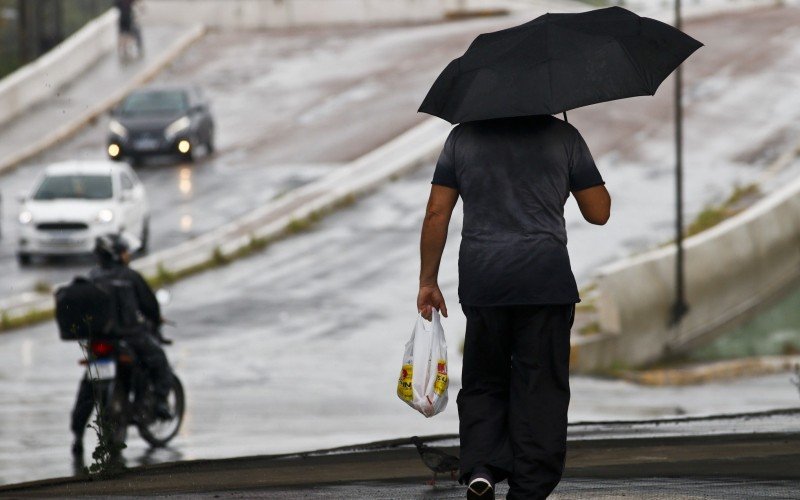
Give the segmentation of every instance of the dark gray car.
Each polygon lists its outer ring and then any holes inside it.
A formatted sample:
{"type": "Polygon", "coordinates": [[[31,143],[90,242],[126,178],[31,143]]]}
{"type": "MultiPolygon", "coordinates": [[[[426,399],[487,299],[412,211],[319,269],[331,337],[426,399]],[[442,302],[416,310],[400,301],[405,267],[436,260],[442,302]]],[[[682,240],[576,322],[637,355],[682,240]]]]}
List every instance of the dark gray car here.
{"type": "Polygon", "coordinates": [[[133,164],[140,162],[144,156],[161,155],[177,155],[188,161],[192,161],[199,146],[203,146],[209,154],[214,151],[214,122],[210,112],[209,104],[198,87],[148,87],[131,93],[112,111],[107,144],[107,153],[112,160],[130,159],[133,164]]]}

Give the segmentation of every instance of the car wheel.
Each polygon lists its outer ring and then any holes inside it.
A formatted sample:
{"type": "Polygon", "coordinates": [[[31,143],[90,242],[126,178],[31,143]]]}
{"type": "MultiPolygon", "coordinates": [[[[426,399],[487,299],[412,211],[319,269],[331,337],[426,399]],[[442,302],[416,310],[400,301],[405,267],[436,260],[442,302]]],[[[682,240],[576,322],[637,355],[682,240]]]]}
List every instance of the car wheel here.
{"type": "Polygon", "coordinates": [[[30,265],[32,260],[32,256],[30,254],[24,253],[20,253],[17,255],[17,259],[20,266],[26,266],[30,265]]]}

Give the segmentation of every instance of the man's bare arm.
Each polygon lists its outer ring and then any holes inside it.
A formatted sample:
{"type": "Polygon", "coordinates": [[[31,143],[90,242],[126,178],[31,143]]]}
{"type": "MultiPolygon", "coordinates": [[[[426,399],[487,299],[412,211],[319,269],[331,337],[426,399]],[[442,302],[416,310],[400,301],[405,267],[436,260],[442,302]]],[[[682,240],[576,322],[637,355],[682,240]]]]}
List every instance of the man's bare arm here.
{"type": "Polygon", "coordinates": [[[432,308],[436,308],[447,318],[447,312],[446,305],[438,285],[438,273],[442,255],[446,242],[449,223],[453,210],[458,199],[458,190],[440,185],[432,185],[422,229],[420,243],[421,266],[420,277],[420,285],[417,303],[418,310],[426,319],[431,320],[432,308]]]}
{"type": "Polygon", "coordinates": [[[578,191],[573,191],[572,193],[576,200],[583,217],[590,223],[598,225],[604,225],[610,217],[611,197],[603,184],[578,191]]]}

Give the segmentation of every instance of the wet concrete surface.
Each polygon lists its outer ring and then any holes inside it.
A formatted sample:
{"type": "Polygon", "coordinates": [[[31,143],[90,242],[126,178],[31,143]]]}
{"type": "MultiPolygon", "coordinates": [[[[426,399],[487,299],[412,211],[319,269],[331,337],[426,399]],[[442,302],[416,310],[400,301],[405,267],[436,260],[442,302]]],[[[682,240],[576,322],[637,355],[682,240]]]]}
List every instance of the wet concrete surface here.
{"type": "MultiPolygon", "coordinates": [[[[450,478],[440,476],[434,486],[424,484],[431,476],[407,438],[344,449],[305,453],[300,455],[243,457],[226,460],[202,460],[135,468],[106,481],[87,481],[77,478],[54,479],[0,488],[0,494],[22,497],[84,496],[98,498],[107,495],[207,498],[463,498],[465,489],[450,478]]],[[[800,481],[797,469],[799,434],[759,432],[705,436],[692,429],[694,421],[689,419],[683,423],[685,434],[672,437],[650,437],[643,439],[629,434],[625,423],[601,423],[617,437],[569,439],[565,476],[550,498],[793,498],[800,481]]],[[[746,421],[755,418],[768,428],[777,427],[800,414],[795,410],[771,414],[728,416],[715,420],[751,427],[746,421]]],[[[428,443],[452,454],[459,455],[459,448],[435,438],[428,443]]],[[[509,487],[502,482],[497,489],[501,499],[509,487]]]]}

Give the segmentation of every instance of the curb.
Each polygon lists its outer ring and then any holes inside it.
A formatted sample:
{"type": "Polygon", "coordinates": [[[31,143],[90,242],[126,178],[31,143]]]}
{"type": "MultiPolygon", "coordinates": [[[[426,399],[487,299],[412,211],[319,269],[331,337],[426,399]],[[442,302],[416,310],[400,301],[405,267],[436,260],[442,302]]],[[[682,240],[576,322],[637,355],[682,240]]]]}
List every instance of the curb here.
{"type": "Polygon", "coordinates": [[[88,110],[73,120],[46,136],[11,156],[0,160],[0,175],[11,171],[24,161],[29,159],[58,143],[70,137],[118,103],[129,93],[137,87],[152,79],[186,50],[190,46],[204,35],[206,31],[205,27],[200,25],[194,27],[188,32],[181,36],[169,49],[139,73],[127,84],[115,92],[108,98],[88,110]]]}
{"type": "Polygon", "coordinates": [[[653,369],[638,371],[625,371],[619,374],[619,378],[645,386],[683,386],[704,384],[709,382],[730,380],[739,378],[792,372],[800,365],[800,356],[762,356],[714,362],[684,367],[653,369]]]}

